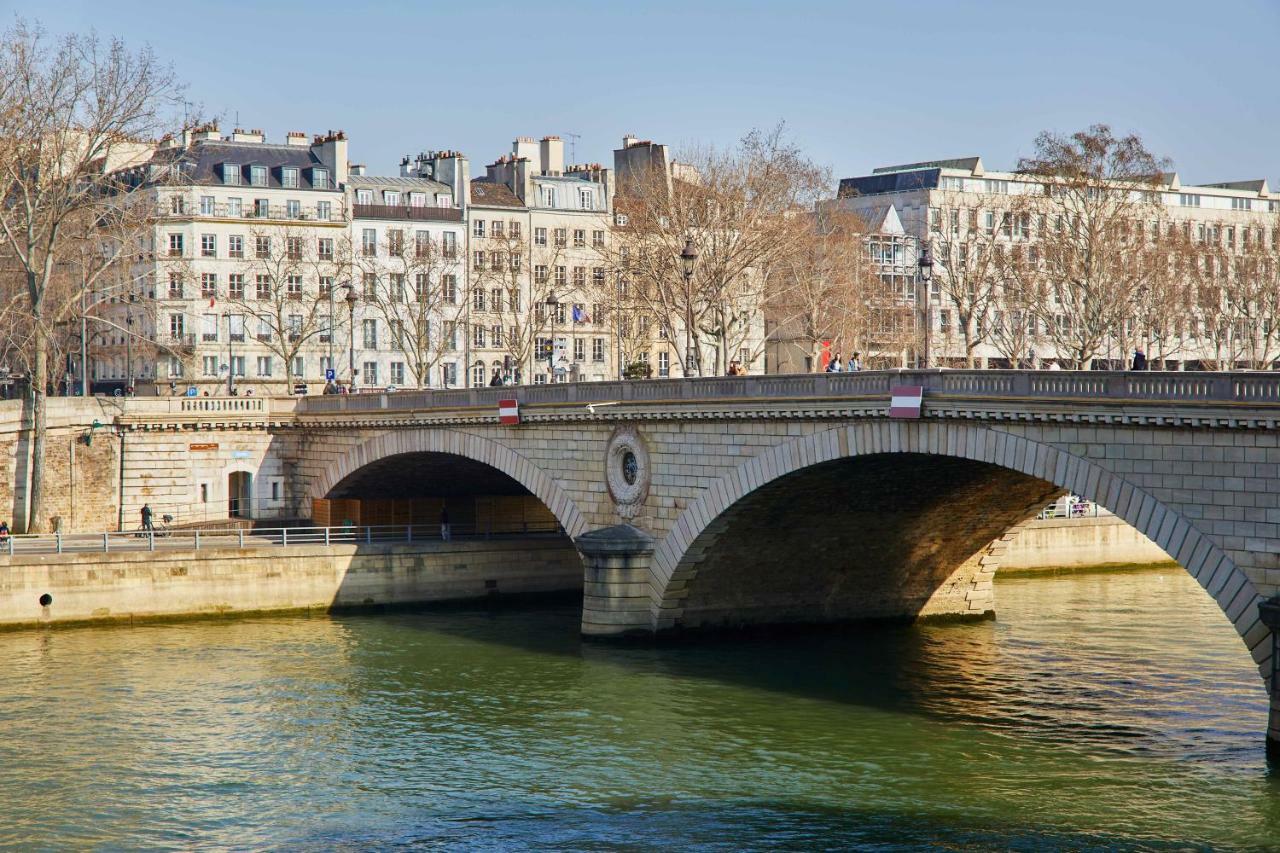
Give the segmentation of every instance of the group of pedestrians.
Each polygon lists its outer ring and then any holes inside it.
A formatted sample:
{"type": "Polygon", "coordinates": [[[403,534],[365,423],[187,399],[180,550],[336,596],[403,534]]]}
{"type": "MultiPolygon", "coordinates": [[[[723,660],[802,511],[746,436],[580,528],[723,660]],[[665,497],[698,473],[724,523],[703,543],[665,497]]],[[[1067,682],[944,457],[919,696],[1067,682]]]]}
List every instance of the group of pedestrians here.
{"type": "Polygon", "coordinates": [[[861,370],[860,353],[856,352],[848,359],[847,363],[843,361],[842,354],[837,352],[826,365],[825,372],[856,372],[861,370]]]}

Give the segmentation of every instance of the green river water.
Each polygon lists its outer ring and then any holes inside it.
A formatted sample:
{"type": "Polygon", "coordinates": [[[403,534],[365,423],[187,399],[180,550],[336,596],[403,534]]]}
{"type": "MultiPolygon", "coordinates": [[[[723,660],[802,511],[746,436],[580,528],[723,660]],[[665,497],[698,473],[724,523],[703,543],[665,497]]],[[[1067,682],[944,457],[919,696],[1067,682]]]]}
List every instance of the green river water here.
{"type": "Polygon", "coordinates": [[[767,639],[725,639],[694,646],[623,648],[580,643],[573,604],[493,611],[452,610],[348,617],[272,618],[0,634],[0,846],[41,849],[708,849],[1156,849],[1280,847],[1280,774],[1266,769],[1263,748],[1267,698],[1248,655],[1212,601],[1180,570],[1007,579],[997,583],[997,622],[903,627],[767,639]]]}

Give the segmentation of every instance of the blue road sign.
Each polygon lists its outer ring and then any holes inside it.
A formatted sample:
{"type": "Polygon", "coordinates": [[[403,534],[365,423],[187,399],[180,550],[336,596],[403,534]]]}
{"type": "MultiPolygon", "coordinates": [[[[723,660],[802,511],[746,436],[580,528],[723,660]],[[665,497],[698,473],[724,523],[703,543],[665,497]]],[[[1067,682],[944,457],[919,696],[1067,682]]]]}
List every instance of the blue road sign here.
{"type": "Polygon", "coordinates": [[[325,370],[325,377],[326,381],[334,381],[336,378],[336,371],[331,368],[325,370]]]}

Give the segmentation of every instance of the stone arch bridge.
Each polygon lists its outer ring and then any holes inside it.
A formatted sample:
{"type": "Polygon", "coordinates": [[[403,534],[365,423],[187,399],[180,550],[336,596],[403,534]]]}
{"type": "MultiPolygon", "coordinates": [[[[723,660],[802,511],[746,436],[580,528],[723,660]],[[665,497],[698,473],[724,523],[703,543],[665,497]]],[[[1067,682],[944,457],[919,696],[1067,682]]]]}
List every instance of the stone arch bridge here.
{"type": "MultiPolygon", "coordinates": [[[[306,398],[278,413],[256,413],[218,427],[266,431],[296,512],[307,516],[311,499],[338,494],[373,494],[390,483],[403,494],[476,483],[497,493],[535,495],[554,515],[585,559],[582,633],[591,636],[650,634],[776,622],[983,616],[994,611],[992,582],[1002,551],[1036,509],[1066,490],[1094,500],[1144,533],[1196,578],[1234,626],[1268,684],[1273,681],[1274,640],[1264,599],[1280,594],[1280,376],[1266,373],[1172,373],[898,371],[560,385],[306,398]],[[890,417],[890,391],[895,385],[923,388],[921,418],[890,417]],[[498,400],[519,400],[520,424],[500,423],[498,400]]],[[[1273,698],[1269,744],[1280,745],[1280,699],[1273,698]]],[[[145,430],[173,426],[145,416],[126,426],[145,430]]]]}

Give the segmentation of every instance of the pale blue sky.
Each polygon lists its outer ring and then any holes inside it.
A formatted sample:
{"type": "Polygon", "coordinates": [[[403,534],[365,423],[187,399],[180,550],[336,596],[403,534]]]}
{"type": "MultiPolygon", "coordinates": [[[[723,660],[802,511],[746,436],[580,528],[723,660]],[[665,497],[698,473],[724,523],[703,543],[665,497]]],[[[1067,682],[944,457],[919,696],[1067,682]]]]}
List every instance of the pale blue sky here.
{"type": "Polygon", "coordinates": [[[0,0],[0,11],[39,19],[53,32],[91,28],[150,45],[190,83],[190,98],[230,124],[263,128],[276,141],[288,130],[346,129],[353,157],[377,173],[394,173],[401,155],[431,148],[458,148],[470,156],[474,175],[522,135],[579,134],[577,160],[608,163],[625,132],[671,144],[730,143],[751,128],[786,120],[794,140],[839,177],[865,173],[877,165],[978,154],[990,168],[1010,168],[1041,129],[1072,131],[1095,121],[1142,133],[1155,153],[1172,157],[1185,182],[1268,178],[1280,186],[1280,0],[1114,0],[951,2],[874,3],[665,0],[611,4],[587,2],[331,2],[310,0],[171,4],[130,0],[0,0]]]}

